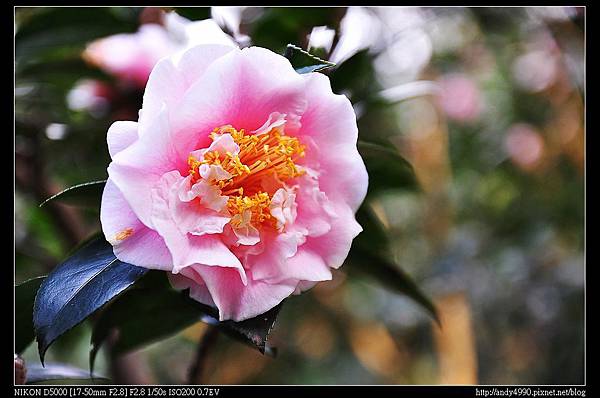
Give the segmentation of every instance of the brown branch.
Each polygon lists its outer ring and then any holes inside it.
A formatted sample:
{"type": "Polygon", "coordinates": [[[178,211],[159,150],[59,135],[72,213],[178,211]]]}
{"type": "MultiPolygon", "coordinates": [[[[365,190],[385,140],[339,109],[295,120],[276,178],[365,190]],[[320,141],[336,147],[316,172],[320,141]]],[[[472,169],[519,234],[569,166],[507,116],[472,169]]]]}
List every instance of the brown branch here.
{"type": "Polygon", "coordinates": [[[112,382],[120,385],[124,384],[135,385],[147,385],[155,383],[152,371],[148,367],[143,353],[139,352],[132,352],[121,355],[115,352],[115,346],[119,337],[119,333],[117,329],[113,329],[110,334],[106,342],[109,366],[112,382]]]}
{"type": "Polygon", "coordinates": [[[188,378],[188,384],[203,384],[203,375],[205,368],[207,358],[211,348],[213,347],[217,339],[219,331],[216,326],[210,325],[198,343],[196,354],[189,371],[188,378]]]}
{"type": "Polygon", "coordinates": [[[330,60],[332,54],[339,41],[340,37],[340,33],[341,21],[347,12],[348,8],[340,7],[335,10],[333,21],[334,36],[331,47],[327,53],[326,60],[330,60]]]}
{"type": "MultiPolygon", "coordinates": [[[[38,135],[34,134],[31,138],[32,144],[32,150],[30,154],[15,153],[15,183],[21,189],[32,194],[36,202],[41,203],[47,198],[60,191],[60,188],[49,182],[45,172],[38,135]]],[[[85,229],[81,218],[76,209],[70,208],[58,203],[51,203],[47,204],[44,208],[50,216],[53,222],[61,233],[61,237],[68,247],[72,247],[79,243],[85,236],[85,229]]]]}

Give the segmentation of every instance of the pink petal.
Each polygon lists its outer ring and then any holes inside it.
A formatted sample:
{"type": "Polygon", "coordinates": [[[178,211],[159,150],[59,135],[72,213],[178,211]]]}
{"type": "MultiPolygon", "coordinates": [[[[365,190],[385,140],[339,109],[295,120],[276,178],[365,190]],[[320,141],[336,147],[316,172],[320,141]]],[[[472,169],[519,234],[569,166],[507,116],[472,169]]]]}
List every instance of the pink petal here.
{"type": "MultiPolygon", "coordinates": [[[[178,182],[177,191],[177,196],[180,202],[190,202],[197,198],[203,208],[209,209],[215,212],[219,212],[223,210],[226,205],[228,198],[227,196],[222,196],[219,188],[204,180],[201,180],[191,186],[192,175],[189,175],[178,182]]],[[[183,210],[190,209],[190,205],[181,203],[175,207],[184,206],[183,210]]],[[[206,209],[197,209],[199,206],[194,206],[195,210],[202,211],[206,209]]],[[[223,170],[223,172],[230,176],[229,174],[223,170]]]]}
{"type": "Polygon", "coordinates": [[[219,213],[203,206],[197,202],[182,202],[177,199],[171,202],[170,207],[173,221],[183,235],[189,233],[193,235],[200,236],[208,234],[215,234],[222,233],[225,225],[230,221],[230,217],[219,213]]]}
{"type": "Polygon", "coordinates": [[[189,296],[199,302],[212,307],[216,307],[214,302],[206,285],[202,279],[194,269],[193,267],[186,267],[178,274],[168,274],[169,280],[171,284],[175,289],[180,290],[190,289],[189,296]]]}
{"type": "Polygon", "coordinates": [[[233,39],[228,34],[224,33],[216,22],[212,19],[207,19],[188,23],[185,28],[188,39],[189,40],[188,45],[193,46],[204,44],[218,44],[233,47],[237,47],[237,45],[233,39]]]}
{"type": "Polygon", "coordinates": [[[297,215],[295,225],[307,229],[307,236],[315,237],[323,235],[331,230],[330,222],[335,213],[331,204],[326,194],[322,192],[319,188],[318,182],[312,178],[306,176],[298,180],[297,203],[302,204],[297,207],[297,215]]]}
{"type": "Polygon", "coordinates": [[[176,224],[182,233],[189,233],[193,235],[200,236],[210,234],[217,234],[223,232],[223,228],[230,220],[229,216],[222,215],[212,210],[199,206],[191,206],[190,203],[180,202],[173,211],[173,219],[176,224]]]}
{"type": "Polygon", "coordinates": [[[235,321],[240,321],[254,317],[264,313],[280,303],[284,299],[294,293],[297,281],[288,281],[276,284],[271,284],[261,281],[248,280],[248,284],[244,286],[235,270],[199,265],[192,266],[204,281],[214,302],[219,310],[219,321],[231,319],[235,321]]]}
{"type": "Polygon", "coordinates": [[[269,208],[271,214],[277,221],[277,226],[278,230],[282,231],[286,225],[290,225],[295,221],[297,214],[296,194],[291,190],[280,188],[273,194],[269,208]]]}
{"type": "Polygon", "coordinates": [[[208,44],[206,45],[193,47],[185,51],[177,64],[178,73],[186,84],[186,89],[196,82],[206,71],[207,69],[214,61],[235,49],[235,47],[228,46],[217,44],[208,44]]]}
{"type": "Polygon", "coordinates": [[[174,150],[167,117],[166,110],[163,106],[163,109],[150,129],[135,142],[125,149],[115,155],[108,169],[109,176],[123,194],[137,216],[146,226],[153,228],[151,217],[152,208],[152,189],[159,181],[163,174],[179,167],[185,169],[185,161],[179,158],[174,150]]]}
{"type": "Polygon", "coordinates": [[[138,138],[138,123],[130,121],[115,121],[110,127],[107,134],[107,139],[109,154],[113,157],[118,153],[125,149],[135,142],[138,138]]]}
{"type": "MultiPolygon", "coordinates": [[[[236,244],[250,246],[255,245],[260,242],[260,231],[251,224],[247,222],[247,224],[232,229],[236,237],[237,237],[236,244]]],[[[233,217],[234,222],[241,215],[237,215],[233,217]]]]}
{"type": "MultiPolygon", "coordinates": [[[[204,45],[189,49],[183,53],[178,63],[174,64],[173,60],[169,58],[164,59],[157,63],[151,73],[145,90],[142,109],[140,113],[140,124],[144,126],[151,126],[156,115],[161,111],[162,107],[166,106],[170,113],[177,109],[188,88],[205,73],[206,69],[217,59],[235,48],[221,45],[204,45]]],[[[189,153],[197,148],[198,137],[193,133],[177,137],[175,144],[179,154],[186,160],[189,153]]],[[[210,143],[207,132],[202,141],[205,145],[210,143]]],[[[220,127],[216,125],[208,128],[220,127]]]]}
{"type": "Polygon", "coordinates": [[[319,281],[300,281],[297,286],[293,294],[298,295],[305,291],[310,289],[315,286],[318,282],[319,281]]]}
{"type": "Polygon", "coordinates": [[[251,134],[260,135],[266,133],[275,128],[280,128],[286,124],[286,115],[277,112],[273,112],[275,113],[270,114],[268,119],[261,127],[256,130],[252,131],[251,134]]]}
{"type": "Polygon", "coordinates": [[[121,193],[109,178],[106,184],[103,194],[100,218],[105,237],[113,246],[114,253],[121,261],[147,268],[165,270],[170,270],[172,266],[172,261],[170,253],[161,237],[154,231],[148,228],[140,222],[121,193]]]}
{"type": "Polygon", "coordinates": [[[230,134],[226,133],[219,136],[214,140],[208,148],[192,152],[191,155],[198,159],[203,159],[205,154],[208,152],[217,151],[221,153],[226,153],[228,152],[237,155],[240,149],[230,134]]]}
{"type": "Polygon", "coordinates": [[[152,220],[156,230],[163,238],[173,257],[173,272],[176,273],[188,266],[198,263],[214,266],[225,267],[232,267],[237,269],[240,277],[245,281],[246,276],[243,268],[237,257],[230,251],[217,235],[194,236],[183,231],[175,218],[173,204],[178,201],[177,186],[183,177],[176,170],[165,174],[161,179],[159,184],[153,189],[152,202],[152,220]]]}
{"type": "Polygon", "coordinates": [[[199,167],[198,171],[200,175],[204,180],[209,181],[219,181],[226,180],[232,177],[232,174],[223,169],[223,167],[219,165],[212,165],[204,164],[199,167]]]}
{"type": "Polygon", "coordinates": [[[139,120],[141,127],[140,135],[145,135],[145,128],[151,128],[154,120],[165,106],[168,110],[175,108],[187,88],[184,81],[180,77],[177,69],[170,58],[164,58],[157,63],[152,70],[144,92],[142,108],[139,113],[139,120]]]}
{"type": "Polygon", "coordinates": [[[356,145],[358,134],[355,115],[351,103],[344,95],[333,95],[328,77],[319,73],[312,73],[307,75],[303,75],[306,80],[306,94],[309,105],[301,119],[302,126],[298,135],[305,135],[311,137],[318,147],[312,147],[306,150],[305,164],[320,164],[319,182],[321,190],[325,192],[331,200],[336,201],[342,200],[349,205],[352,210],[356,211],[365,198],[368,184],[368,177],[364,163],[358,152],[356,145]]]}
{"type": "Polygon", "coordinates": [[[332,268],[339,268],[345,260],[350,250],[353,239],[362,231],[362,227],[356,222],[353,209],[342,203],[336,203],[334,209],[337,215],[331,222],[331,230],[324,235],[312,238],[310,236],[302,247],[311,250],[318,255],[322,257],[327,265],[332,268]]]}
{"type": "Polygon", "coordinates": [[[272,261],[266,256],[261,257],[262,262],[257,262],[252,269],[252,278],[255,280],[263,280],[269,283],[275,284],[290,280],[311,281],[323,281],[332,279],[331,271],[324,261],[322,257],[310,250],[300,247],[295,255],[282,261],[272,261]]]}
{"type": "Polygon", "coordinates": [[[228,124],[232,125],[237,129],[243,128],[250,132],[260,128],[273,112],[284,113],[289,116],[301,114],[306,105],[304,98],[304,82],[286,59],[265,49],[254,47],[241,50],[234,49],[212,63],[198,81],[191,86],[181,102],[181,107],[174,113],[173,120],[174,130],[185,135],[206,133],[213,128],[228,124]]]}
{"type": "MultiPolygon", "coordinates": [[[[286,275],[287,267],[287,261],[297,253],[299,245],[303,244],[305,240],[303,234],[299,232],[276,233],[267,231],[263,231],[261,235],[261,242],[264,249],[257,254],[245,256],[245,263],[252,274],[252,279],[257,280],[263,280],[276,278],[282,275],[286,275]]],[[[289,279],[291,277],[285,277],[281,280],[289,279]]]]}

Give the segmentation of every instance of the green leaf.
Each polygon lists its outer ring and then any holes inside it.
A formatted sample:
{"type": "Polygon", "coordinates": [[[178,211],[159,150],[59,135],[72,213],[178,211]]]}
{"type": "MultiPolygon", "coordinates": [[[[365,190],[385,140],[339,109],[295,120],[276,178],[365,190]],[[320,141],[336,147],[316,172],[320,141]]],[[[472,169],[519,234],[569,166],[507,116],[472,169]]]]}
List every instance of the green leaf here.
{"type": "Polygon", "coordinates": [[[436,308],[429,298],[424,294],[410,276],[394,263],[382,257],[360,248],[352,247],[347,260],[348,265],[347,269],[349,273],[353,273],[362,274],[372,278],[391,290],[405,295],[409,297],[424,308],[434,319],[439,324],[439,317],[436,308]]]}
{"type": "Polygon", "coordinates": [[[43,363],[45,353],[50,344],[63,334],[78,324],[109,301],[125,290],[147,272],[147,269],[122,262],[115,257],[110,243],[106,242],[103,237],[99,237],[81,248],[54,269],[42,282],[35,298],[33,314],[33,321],[41,363],[43,363]]]}
{"type": "Polygon", "coordinates": [[[207,19],[211,17],[211,12],[210,7],[176,7],[174,10],[177,14],[190,20],[202,20],[207,19]]]}
{"type": "Polygon", "coordinates": [[[283,303],[280,304],[263,314],[253,318],[238,322],[230,321],[217,322],[214,316],[207,317],[205,316],[201,319],[205,322],[212,324],[216,324],[220,330],[229,336],[250,346],[257,349],[262,353],[272,356],[276,356],[276,349],[267,345],[267,340],[269,335],[273,328],[279,312],[283,303]]]}
{"type": "Polygon", "coordinates": [[[104,376],[96,374],[91,374],[85,370],[64,364],[56,363],[52,363],[44,366],[36,365],[30,365],[27,369],[27,373],[26,384],[32,384],[60,380],[82,380],[90,381],[90,384],[100,381],[106,382],[110,380],[104,376]]]}
{"type": "Polygon", "coordinates": [[[37,58],[57,53],[66,53],[75,54],[82,50],[87,42],[102,37],[117,33],[134,32],[138,26],[137,10],[132,8],[122,9],[114,7],[47,7],[38,9],[20,8],[19,12],[27,11],[26,15],[17,25],[17,31],[15,37],[15,54],[18,59],[24,56],[30,58],[37,58]]]}
{"type": "Polygon", "coordinates": [[[343,62],[336,68],[335,73],[332,73],[330,77],[332,88],[335,93],[346,92],[350,93],[350,100],[355,103],[366,99],[372,97],[382,89],[381,85],[377,83],[376,73],[373,66],[373,59],[374,55],[367,50],[362,50],[343,62]]]}
{"type": "Polygon", "coordinates": [[[370,251],[374,253],[387,253],[389,246],[389,237],[385,228],[372,209],[367,201],[360,207],[356,214],[356,221],[362,226],[363,230],[353,241],[353,246],[362,248],[364,250],[370,251]]]}
{"type": "Polygon", "coordinates": [[[268,355],[275,356],[275,349],[266,345],[268,336],[274,324],[281,305],[276,307],[262,315],[240,322],[227,321],[219,322],[217,310],[189,298],[188,291],[179,292],[171,288],[164,271],[150,271],[129,290],[105,307],[94,326],[91,340],[92,348],[90,352],[90,369],[93,369],[97,353],[103,343],[109,336],[112,330],[117,330],[116,340],[112,347],[113,353],[121,354],[169,336],[199,321],[214,325],[223,333],[268,355]]]}
{"type": "Polygon", "coordinates": [[[20,284],[15,286],[15,353],[21,354],[34,339],[34,332],[32,316],[35,297],[40,285],[46,277],[42,276],[28,280],[20,284]]]}
{"type": "Polygon", "coordinates": [[[407,189],[412,191],[419,188],[414,171],[410,163],[403,158],[390,143],[390,147],[375,143],[362,141],[358,141],[357,146],[359,152],[365,163],[369,176],[368,196],[389,190],[407,189]]]}
{"type": "Polygon", "coordinates": [[[87,63],[77,53],[77,57],[67,57],[63,56],[51,57],[46,57],[42,62],[18,63],[15,73],[20,79],[34,82],[37,84],[51,84],[53,89],[65,92],[73,87],[74,83],[85,78],[110,82],[114,80],[114,77],[99,69],[87,63]]]}
{"type": "Polygon", "coordinates": [[[288,44],[284,55],[290,62],[296,71],[301,74],[322,71],[335,66],[335,64],[324,60],[292,44],[288,44]]]}
{"type": "Polygon", "coordinates": [[[356,219],[363,228],[363,232],[354,239],[347,261],[349,273],[354,273],[366,275],[392,290],[406,295],[424,307],[439,324],[439,321],[435,307],[429,299],[419,288],[409,275],[398,266],[385,258],[390,257],[389,248],[390,241],[387,230],[366,201],[359,209],[356,214],[356,219]]]}
{"type": "Polygon", "coordinates": [[[78,204],[86,206],[95,206],[99,208],[103,191],[107,180],[99,180],[75,185],[64,190],[54,195],[47,199],[38,206],[41,207],[50,202],[57,200],[72,204],[78,204]]]}
{"type": "Polygon", "coordinates": [[[103,310],[94,326],[91,338],[92,348],[90,352],[90,369],[93,370],[95,359],[98,351],[113,329],[117,331],[117,338],[111,349],[114,354],[121,354],[146,345],[176,333],[200,320],[202,314],[186,295],[171,289],[166,281],[165,272],[157,271],[151,271],[130,290],[110,304],[103,310]],[[161,278],[165,283],[160,283],[161,278]]]}
{"type": "Polygon", "coordinates": [[[344,7],[267,7],[250,22],[244,24],[243,28],[251,37],[254,44],[261,47],[270,49],[276,52],[284,52],[288,43],[301,43],[306,40],[306,36],[314,26],[327,26],[336,29],[345,11],[344,7]]]}

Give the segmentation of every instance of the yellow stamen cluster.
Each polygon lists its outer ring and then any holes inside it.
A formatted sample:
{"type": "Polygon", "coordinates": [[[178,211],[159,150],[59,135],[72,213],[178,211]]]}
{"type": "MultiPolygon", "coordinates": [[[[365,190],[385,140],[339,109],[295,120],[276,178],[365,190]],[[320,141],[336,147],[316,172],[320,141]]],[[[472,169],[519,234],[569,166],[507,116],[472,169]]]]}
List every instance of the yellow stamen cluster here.
{"type": "MultiPolygon", "coordinates": [[[[231,196],[227,203],[227,207],[231,215],[242,214],[248,210],[251,212],[251,223],[256,224],[272,218],[269,212],[269,207],[271,199],[268,193],[264,192],[260,192],[250,196],[231,196]]],[[[233,221],[236,227],[240,225],[243,219],[233,221]]]]}
{"type": "Polygon", "coordinates": [[[233,218],[237,213],[241,215],[246,211],[251,211],[252,216],[250,222],[256,225],[270,219],[269,207],[273,192],[265,192],[261,182],[267,177],[272,177],[281,182],[302,175],[305,171],[298,169],[295,163],[297,159],[304,156],[305,146],[301,144],[297,138],[284,135],[277,129],[273,129],[264,134],[256,135],[246,134],[244,130],[237,130],[229,125],[214,129],[211,135],[213,141],[223,134],[230,134],[240,149],[237,155],[227,152],[212,151],[205,153],[202,162],[190,155],[188,162],[194,182],[200,178],[198,169],[202,164],[219,165],[233,177],[214,182],[223,195],[229,196],[227,208],[233,218]]]}

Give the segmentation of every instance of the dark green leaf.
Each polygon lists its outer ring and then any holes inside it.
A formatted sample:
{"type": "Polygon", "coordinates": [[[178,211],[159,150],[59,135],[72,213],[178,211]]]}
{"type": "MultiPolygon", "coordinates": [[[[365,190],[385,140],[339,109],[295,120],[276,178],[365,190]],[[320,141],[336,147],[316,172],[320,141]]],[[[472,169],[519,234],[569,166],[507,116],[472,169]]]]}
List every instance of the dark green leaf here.
{"type": "Polygon", "coordinates": [[[284,55],[290,62],[296,71],[301,74],[322,71],[335,66],[335,64],[321,59],[298,47],[292,44],[288,44],[284,55]]]}
{"type": "Polygon", "coordinates": [[[138,281],[134,287],[110,303],[102,312],[94,327],[92,338],[92,349],[90,353],[90,369],[93,369],[95,358],[99,349],[112,330],[116,330],[116,340],[112,347],[113,353],[121,354],[174,334],[198,321],[217,326],[223,333],[268,355],[275,356],[275,349],[266,345],[268,336],[274,324],[281,305],[260,316],[240,322],[227,321],[219,322],[217,310],[189,298],[187,291],[179,292],[171,288],[163,271],[151,271],[138,281]],[[137,314],[133,318],[130,314],[137,314]]]}
{"type": "MultiPolygon", "coordinates": [[[[256,317],[239,322],[230,321],[226,321],[218,323],[218,327],[226,334],[257,349],[262,353],[273,356],[275,356],[276,352],[275,348],[268,346],[267,343],[268,336],[274,325],[278,314],[281,308],[282,304],[280,304],[263,314],[256,317]]],[[[206,317],[203,317],[203,321],[214,324],[216,320],[213,316],[212,321],[206,317]]]]}
{"type": "Polygon", "coordinates": [[[402,270],[399,266],[380,256],[371,253],[361,248],[353,247],[347,259],[348,272],[362,274],[372,278],[391,290],[406,295],[425,308],[439,325],[439,319],[436,308],[429,298],[424,294],[410,276],[402,270]]]}
{"type": "Polygon", "coordinates": [[[350,92],[350,98],[353,103],[364,100],[373,96],[382,90],[381,85],[377,83],[376,74],[373,65],[373,55],[367,50],[362,50],[343,62],[336,68],[335,73],[332,73],[330,77],[332,88],[335,93],[344,92],[350,92]]]}
{"type": "Polygon", "coordinates": [[[268,48],[277,52],[284,52],[287,43],[305,43],[307,35],[314,26],[328,26],[335,29],[346,10],[342,7],[269,7],[264,9],[250,22],[241,27],[246,30],[251,37],[254,44],[261,47],[268,48]]]}
{"type": "Polygon", "coordinates": [[[21,354],[34,339],[34,331],[32,318],[33,308],[35,297],[39,287],[45,277],[37,277],[29,280],[15,286],[15,352],[21,354]]]}
{"type": "Polygon", "coordinates": [[[32,384],[56,380],[88,380],[93,383],[97,383],[99,381],[109,381],[109,379],[104,376],[95,374],[90,374],[90,372],[65,364],[51,363],[53,364],[47,364],[43,367],[39,365],[32,365],[28,366],[26,384],[32,384]]]}
{"type": "Polygon", "coordinates": [[[88,206],[97,206],[99,209],[102,194],[107,180],[100,180],[80,184],[70,187],[50,197],[40,204],[41,207],[52,201],[58,200],[73,204],[82,204],[88,206]]]}
{"type": "Polygon", "coordinates": [[[67,52],[75,54],[83,49],[86,43],[94,39],[118,33],[131,32],[135,31],[138,26],[137,10],[130,8],[102,7],[90,7],[56,8],[49,7],[34,9],[20,9],[29,11],[29,15],[23,18],[17,25],[17,31],[15,37],[15,54],[18,60],[21,56],[38,57],[59,52],[63,54],[67,52]]]}
{"type": "Polygon", "coordinates": [[[358,141],[357,147],[365,163],[369,176],[369,182],[368,195],[371,195],[388,190],[401,189],[418,189],[418,184],[412,167],[397,151],[393,146],[388,147],[380,144],[362,141],[358,141]]]}
{"type": "Polygon", "coordinates": [[[166,281],[165,272],[157,271],[151,271],[135,285],[135,287],[118,298],[104,309],[94,326],[91,340],[92,348],[90,352],[90,369],[93,369],[96,355],[101,345],[109,336],[113,329],[116,333],[116,340],[111,347],[113,354],[121,354],[174,334],[200,320],[201,313],[186,295],[171,289],[166,281]],[[164,283],[157,283],[158,279],[163,279],[164,283]]]}
{"type": "Polygon", "coordinates": [[[388,252],[389,243],[389,239],[387,231],[370,206],[365,202],[359,209],[356,214],[356,221],[362,226],[363,230],[353,241],[353,245],[367,251],[380,254],[388,252]]]}
{"type": "Polygon", "coordinates": [[[59,56],[55,59],[51,58],[44,59],[44,62],[18,63],[16,73],[20,79],[28,80],[38,84],[42,83],[51,84],[53,88],[65,91],[70,90],[75,82],[84,78],[111,82],[114,78],[103,71],[87,63],[77,53],[77,57],[69,57],[59,56]]]}
{"type": "Polygon", "coordinates": [[[207,19],[211,17],[211,11],[209,7],[176,7],[174,10],[176,13],[190,20],[202,20],[207,19]]]}
{"type": "Polygon", "coordinates": [[[147,269],[135,266],[119,261],[113,253],[112,246],[100,236],[81,248],[54,269],[42,283],[37,293],[34,306],[33,319],[35,331],[38,343],[38,349],[42,363],[46,350],[54,340],[79,323],[135,282],[139,278],[146,273],[147,269]]]}

